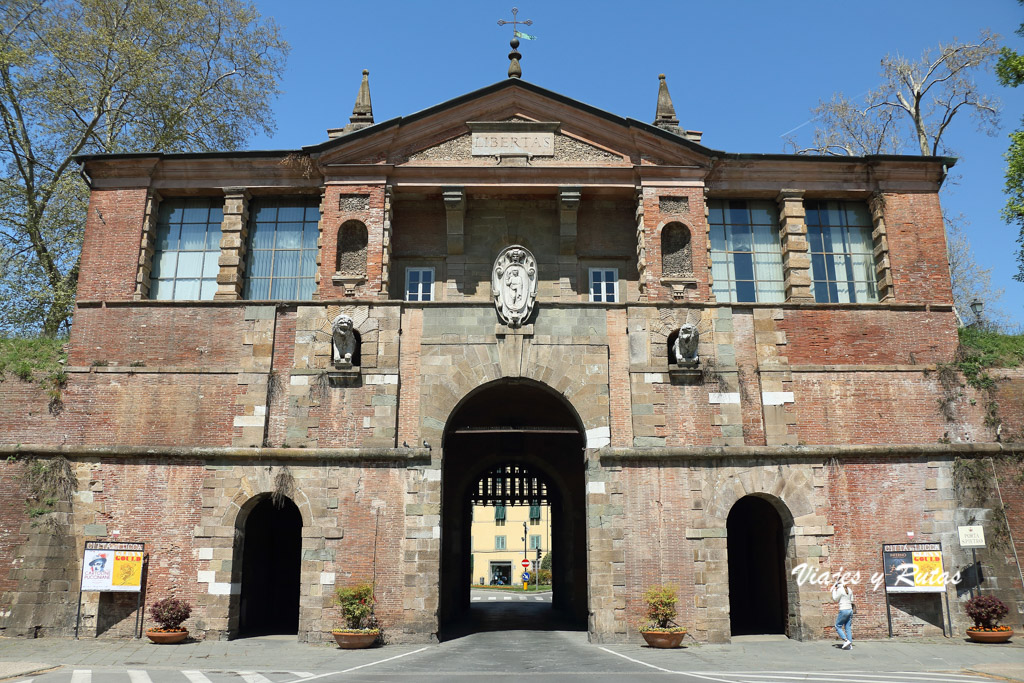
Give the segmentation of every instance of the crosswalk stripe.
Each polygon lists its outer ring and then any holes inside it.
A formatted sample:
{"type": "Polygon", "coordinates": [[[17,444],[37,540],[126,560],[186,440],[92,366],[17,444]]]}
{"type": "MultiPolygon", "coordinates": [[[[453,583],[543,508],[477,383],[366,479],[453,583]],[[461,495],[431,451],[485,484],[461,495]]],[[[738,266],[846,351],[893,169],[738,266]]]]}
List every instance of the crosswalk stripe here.
{"type": "Polygon", "coordinates": [[[142,670],[132,670],[128,669],[127,673],[130,679],[131,683],[153,683],[148,673],[142,670]]]}
{"type": "Polygon", "coordinates": [[[74,670],[71,679],[71,683],[91,683],[92,675],[92,670],[74,670]]]}
{"type": "Polygon", "coordinates": [[[505,596],[504,599],[506,601],[510,601],[513,599],[509,596],[505,596]]]}
{"type": "Polygon", "coordinates": [[[272,683],[268,678],[256,672],[250,671],[237,671],[236,673],[247,683],[272,683]]]}
{"type": "Polygon", "coordinates": [[[544,598],[540,597],[535,597],[535,600],[538,601],[544,601],[544,598]]]}
{"type": "Polygon", "coordinates": [[[191,683],[211,683],[209,678],[199,671],[189,670],[183,670],[182,673],[191,683]]]}
{"type": "Polygon", "coordinates": [[[489,602],[490,601],[494,601],[497,600],[497,597],[488,597],[489,602]]]}

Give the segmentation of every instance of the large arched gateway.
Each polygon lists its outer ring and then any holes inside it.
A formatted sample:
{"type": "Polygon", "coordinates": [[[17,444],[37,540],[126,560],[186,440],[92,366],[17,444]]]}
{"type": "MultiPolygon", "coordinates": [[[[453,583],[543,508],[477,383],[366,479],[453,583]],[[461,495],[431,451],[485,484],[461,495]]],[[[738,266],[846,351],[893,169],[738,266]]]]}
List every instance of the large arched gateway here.
{"type": "Polygon", "coordinates": [[[442,544],[440,613],[442,634],[469,609],[472,505],[525,505],[545,503],[551,506],[553,613],[584,625],[587,613],[587,595],[584,434],[580,419],[565,398],[541,383],[524,379],[505,379],[488,383],[466,396],[453,411],[445,429],[442,471],[442,544]]]}

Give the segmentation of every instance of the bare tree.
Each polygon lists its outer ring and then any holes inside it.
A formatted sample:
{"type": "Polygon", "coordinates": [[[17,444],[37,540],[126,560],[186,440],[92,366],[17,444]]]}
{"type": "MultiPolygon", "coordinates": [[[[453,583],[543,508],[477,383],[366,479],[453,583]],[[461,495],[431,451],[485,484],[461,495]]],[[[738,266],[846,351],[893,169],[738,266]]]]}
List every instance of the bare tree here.
{"type": "Polygon", "coordinates": [[[811,145],[801,147],[792,139],[787,142],[798,152],[834,155],[856,155],[916,152],[925,156],[947,154],[942,138],[951,123],[960,113],[967,113],[976,119],[979,129],[989,135],[996,135],[999,125],[999,101],[980,92],[974,77],[978,70],[990,68],[1000,55],[997,35],[985,30],[976,41],[963,43],[956,41],[926,50],[918,60],[912,61],[900,55],[887,55],[881,62],[881,86],[870,91],[859,105],[838,92],[828,101],[822,101],[812,110],[818,122],[811,145]]]}
{"type": "Polygon", "coordinates": [[[959,318],[963,324],[969,325],[981,322],[1003,329],[1007,328],[1010,322],[1006,313],[996,305],[1003,294],[1003,290],[994,288],[991,281],[991,268],[983,268],[975,259],[965,229],[968,221],[961,214],[953,217],[945,216],[945,222],[950,273],[953,284],[954,304],[959,318]],[[975,299],[986,303],[980,321],[972,310],[970,304],[975,299]]]}
{"type": "MultiPolygon", "coordinates": [[[[964,43],[955,41],[925,51],[919,60],[911,61],[899,55],[887,55],[881,62],[881,86],[870,91],[859,105],[838,92],[812,109],[817,124],[811,144],[802,147],[791,137],[786,144],[798,153],[843,156],[859,156],[879,154],[919,154],[927,157],[950,154],[943,138],[953,120],[962,112],[971,115],[985,134],[996,135],[999,125],[999,101],[980,92],[974,78],[978,70],[991,68],[1000,55],[997,35],[985,30],[976,41],[964,43]]],[[[989,269],[981,268],[974,259],[966,233],[968,223],[963,216],[946,217],[947,245],[955,305],[961,321],[972,322],[974,317],[969,304],[976,297],[986,304],[985,320],[995,324],[1005,323],[1005,315],[995,306],[1003,291],[993,289],[989,269]]]]}

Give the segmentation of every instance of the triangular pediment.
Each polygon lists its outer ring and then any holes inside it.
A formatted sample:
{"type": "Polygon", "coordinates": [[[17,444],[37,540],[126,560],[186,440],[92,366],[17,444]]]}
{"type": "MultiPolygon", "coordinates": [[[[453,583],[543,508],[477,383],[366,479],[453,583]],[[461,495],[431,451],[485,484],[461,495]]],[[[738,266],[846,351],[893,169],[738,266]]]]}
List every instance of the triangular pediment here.
{"type": "Polygon", "coordinates": [[[683,137],[642,122],[617,116],[517,79],[509,79],[411,115],[383,122],[304,149],[317,156],[320,164],[370,164],[452,166],[483,166],[500,164],[510,156],[515,156],[516,142],[531,166],[707,165],[717,153],[683,137]],[[478,138],[482,126],[492,137],[496,153],[491,154],[482,148],[478,138]],[[531,124],[549,127],[542,147],[529,130],[531,124]]]}

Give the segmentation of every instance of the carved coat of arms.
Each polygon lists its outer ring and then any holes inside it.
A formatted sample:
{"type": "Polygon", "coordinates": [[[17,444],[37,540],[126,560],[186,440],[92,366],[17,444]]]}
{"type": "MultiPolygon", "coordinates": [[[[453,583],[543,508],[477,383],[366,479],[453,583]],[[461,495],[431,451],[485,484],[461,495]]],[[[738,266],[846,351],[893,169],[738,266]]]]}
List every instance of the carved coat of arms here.
{"type": "Polygon", "coordinates": [[[519,327],[530,317],[536,298],[538,279],[536,261],[531,252],[522,246],[514,245],[502,250],[496,258],[492,271],[492,293],[499,318],[510,327],[519,327]]]}

